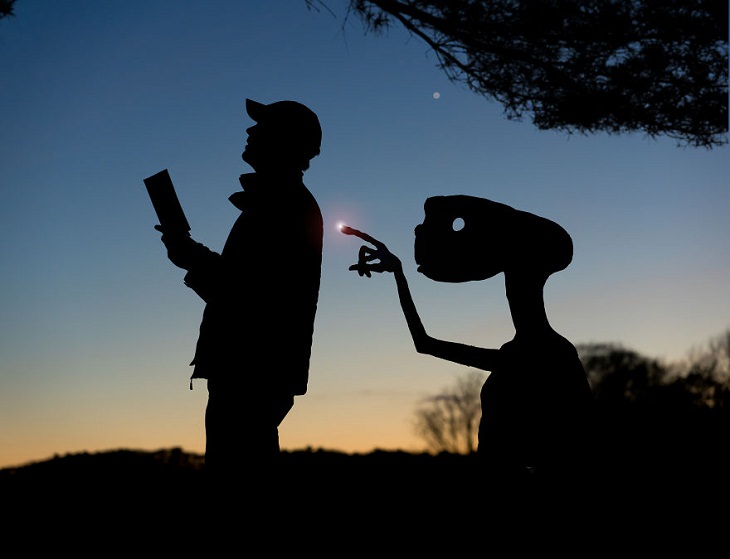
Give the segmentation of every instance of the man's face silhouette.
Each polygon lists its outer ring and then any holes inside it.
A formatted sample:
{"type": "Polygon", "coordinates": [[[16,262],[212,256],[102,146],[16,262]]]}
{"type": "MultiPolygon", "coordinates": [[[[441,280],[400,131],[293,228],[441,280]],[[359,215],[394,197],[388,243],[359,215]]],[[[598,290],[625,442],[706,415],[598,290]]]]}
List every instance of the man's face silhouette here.
{"type": "Polygon", "coordinates": [[[277,159],[276,154],[277,148],[276,135],[272,129],[263,124],[257,123],[246,130],[248,136],[245,148],[242,154],[242,159],[250,165],[256,170],[265,169],[274,163],[277,159]]]}
{"type": "Polygon", "coordinates": [[[321,139],[321,128],[317,116],[304,105],[293,101],[281,101],[266,105],[247,99],[246,104],[247,114],[257,123],[247,129],[248,141],[241,157],[257,171],[270,171],[279,172],[290,169],[305,170],[309,167],[309,160],[319,154],[321,139]]]}

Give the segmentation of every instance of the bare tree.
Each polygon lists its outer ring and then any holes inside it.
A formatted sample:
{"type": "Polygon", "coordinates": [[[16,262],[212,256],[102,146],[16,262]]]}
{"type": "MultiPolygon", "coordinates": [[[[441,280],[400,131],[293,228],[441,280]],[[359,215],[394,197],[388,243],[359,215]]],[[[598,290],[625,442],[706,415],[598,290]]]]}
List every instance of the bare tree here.
{"type": "Polygon", "coordinates": [[[687,359],[675,365],[674,370],[677,377],[677,383],[681,383],[692,397],[692,401],[696,406],[715,409],[730,409],[730,328],[711,338],[702,347],[690,349],[687,359]]]}
{"type": "MultiPolygon", "coordinates": [[[[642,131],[651,137],[666,136],[676,139],[679,144],[709,148],[728,143],[728,0],[350,0],[348,13],[359,15],[369,32],[385,30],[395,21],[432,48],[440,67],[452,81],[464,83],[472,91],[503,104],[507,118],[518,119],[529,115],[537,128],[585,133],[601,131],[612,133],[642,131]]],[[[305,0],[309,7],[326,6],[325,0],[305,0]]]]}
{"type": "Polygon", "coordinates": [[[730,328],[725,331],[710,339],[704,346],[690,350],[687,360],[682,366],[687,374],[695,373],[699,372],[713,378],[723,381],[730,381],[730,328]]]}
{"type": "Polygon", "coordinates": [[[466,454],[476,452],[478,428],[481,415],[480,392],[487,374],[471,369],[466,375],[457,379],[453,387],[449,387],[439,394],[426,398],[416,412],[415,428],[418,435],[424,440],[431,451],[436,453],[443,452],[466,454]]]}

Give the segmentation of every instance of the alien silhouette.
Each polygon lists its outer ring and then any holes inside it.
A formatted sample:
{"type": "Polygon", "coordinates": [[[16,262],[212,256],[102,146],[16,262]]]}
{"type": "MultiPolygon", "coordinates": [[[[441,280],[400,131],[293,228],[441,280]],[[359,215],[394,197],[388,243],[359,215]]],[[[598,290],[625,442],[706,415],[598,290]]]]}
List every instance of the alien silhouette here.
{"type": "Polygon", "coordinates": [[[549,276],[566,268],[573,258],[573,243],[567,232],[554,221],[486,199],[463,195],[429,197],[424,204],[425,218],[415,229],[414,253],[418,272],[437,282],[457,283],[485,280],[502,273],[515,335],[500,347],[491,349],[432,338],[424,328],[411,295],[401,262],[383,243],[367,234],[347,226],[341,227],[344,234],[357,236],[370,244],[360,247],[358,263],[349,268],[368,278],[373,273],[392,272],[394,276],[403,313],[418,352],[490,372],[481,390],[482,415],[478,435],[478,457],[486,472],[498,477],[503,487],[572,486],[579,490],[590,462],[592,394],[585,372],[574,345],[553,329],[548,319],[544,302],[544,287],[549,276]]]}

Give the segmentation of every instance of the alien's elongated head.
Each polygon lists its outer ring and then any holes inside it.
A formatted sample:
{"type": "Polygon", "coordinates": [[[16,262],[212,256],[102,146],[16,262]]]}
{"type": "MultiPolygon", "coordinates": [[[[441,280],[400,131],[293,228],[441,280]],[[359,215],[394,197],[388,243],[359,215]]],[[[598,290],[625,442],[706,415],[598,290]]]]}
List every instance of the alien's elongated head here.
{"type": "Polygon", "coordinates": [[[429,197],[424,204],[425,215],[423,223],[417,226],[415,232],[415,258],[419,271],[429,278],[441,282],[461,282],[483,280],[505,271],[538,274],[545,277],[567,267],[572,259],[573,249],[572,240],[566,231],[555,222],[487,199],[464,195],[429,197]]]}

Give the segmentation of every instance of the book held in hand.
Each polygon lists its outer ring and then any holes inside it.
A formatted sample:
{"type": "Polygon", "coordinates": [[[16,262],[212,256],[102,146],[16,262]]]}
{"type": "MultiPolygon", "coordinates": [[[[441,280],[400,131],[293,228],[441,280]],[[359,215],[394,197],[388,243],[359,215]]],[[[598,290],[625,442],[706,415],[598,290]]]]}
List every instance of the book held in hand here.
{"type": "Polygon", "coordinates": [[[167,233],[174,232],[189,232],[191,229],[183,210],[172,182],[167,169],[165,169],[143,180],[163,231],[167,233]]]}

